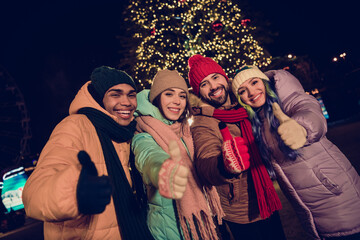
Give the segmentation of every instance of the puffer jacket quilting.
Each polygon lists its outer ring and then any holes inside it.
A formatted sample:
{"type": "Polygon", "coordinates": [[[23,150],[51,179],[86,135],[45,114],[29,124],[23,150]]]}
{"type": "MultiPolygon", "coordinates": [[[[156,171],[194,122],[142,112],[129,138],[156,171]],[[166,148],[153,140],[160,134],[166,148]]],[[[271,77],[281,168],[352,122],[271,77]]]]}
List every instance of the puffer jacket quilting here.
{"type": "Polygon", "coordinates": [[[293,205],[298,216],[306,231],[315,239],[322,237],[336,237],[349,235],[360,232],[360,179],[358,174],[344,154],[326,138],[327,125],[318,102],[314,97],[305,93],[297,79],[288,72],[281,70],[273,70],[266,73],[270,79],[274,79],[277,92],[285,114],[294,119],[307,130],[307,142],[304,147],[298,150],[300,155],[295,161],[287,160],[279,150],[276,140],[269,131],[268,121],[264,121],[265,141],[271,148],[273,155],[273,161],[279,184],[281,188],[293,205]]]}
{"type": "MultiPolygon", "coordinates": [[[[83,107],[91,107],[99,110],[107,114],[116,120],[116,117],[111,115],[102,108],[92,97],[86,88],[90,82],[87,82],[79,91],[71,104],[69,111],[70,115],[63,120],[56,126],[42,151],[36,168],[27,181],[23,191],[23,200],[26,212],[29,217],[44,221],[44,239],[121,239],[114,207],[113,198],[103,213],[89,216],[83,215],[78,212],[76,196],[76,188],[81,168],[77,155],[80,150],[84,150],[89,154],[97,169],[99,176],[104,175],[108,175],[99,138],[94,127],[85,115],[77,114],[78,110],[83,107]]],[[[130,143],[117,143],[113,142],[116,151],[117,151],[126,175],[131,184],[130,173],[128,167],[130,148],[130,143]]]]}

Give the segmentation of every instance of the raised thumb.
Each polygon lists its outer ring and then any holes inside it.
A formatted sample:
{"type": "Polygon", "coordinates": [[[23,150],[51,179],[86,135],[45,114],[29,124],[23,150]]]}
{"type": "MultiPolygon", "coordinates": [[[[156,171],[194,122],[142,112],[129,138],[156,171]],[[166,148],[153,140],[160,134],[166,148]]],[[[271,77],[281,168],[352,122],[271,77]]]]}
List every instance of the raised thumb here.
{"type": "Polygon", "coordinates": [[[92,162],[90,157],[86,151],[81,151],[78,153],[78,157],[80,164],[81,162],[82,168],[82,172],[85,172],[90,175],[94,176],[98,176],[98,173],[96,168],[93,162],[92,162]]]}
{"type": "Polygon", "coordinates": [[[181,155],[179,147],[176,141],[174,140],[170,140],[168,147],[169,152],[171,159],[175,160],[176,162],[180,162],[181,160],[181,155]]]}
{"type": "Polygon", "coordinates": [[[277,104],[276,102],[272,104],[272,107],[274,115],[279,121],[280,123],[281,124],[288,120],[289,119],[291,119],[283,112],[278,104],[278,102],[277,104]]]}
{"type": "Polygon", "coordinates": [[[232,136],[227,126],[224,122],[219,122],[219,128],[224,141],[232,139],[232,136]]]}

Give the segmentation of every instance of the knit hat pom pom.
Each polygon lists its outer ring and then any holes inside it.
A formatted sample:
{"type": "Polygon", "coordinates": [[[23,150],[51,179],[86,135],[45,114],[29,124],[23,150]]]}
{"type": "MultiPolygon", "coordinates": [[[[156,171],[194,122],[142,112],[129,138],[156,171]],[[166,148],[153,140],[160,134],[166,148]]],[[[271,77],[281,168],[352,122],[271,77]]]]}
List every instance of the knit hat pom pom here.
{"type": "Polygon", "coordinates": [[[195,66],[198,62],[203,60],[205,59],[202,55],[198,54],[196,54],[189,58],[188,63],[189,67],[191,68],[195,66]]]}

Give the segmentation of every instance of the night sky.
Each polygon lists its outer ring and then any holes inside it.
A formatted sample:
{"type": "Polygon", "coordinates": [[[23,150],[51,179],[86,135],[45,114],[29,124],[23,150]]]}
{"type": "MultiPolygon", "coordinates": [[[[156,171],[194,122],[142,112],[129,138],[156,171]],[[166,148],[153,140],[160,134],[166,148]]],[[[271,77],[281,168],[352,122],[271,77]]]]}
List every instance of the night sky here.
{"type": "MultiPolygon", "coordinates": [[[[94,68],[103,65],[117,66],[119,59],[118,51],[122,48],[116,36],[122,34],[125,25],[121,23],[121,13],[125,8],[127,1],[103,0],[80,1],[76,0],[50,1],[28,1],[9,0],[0,2],[0,64],[6,69],[15,80],[24,97],[31,119],[32,138],[31,147],[34,154],[42,149],[55,125],[68,114],[68,107],[75,94],[84,82],[88,80],[91,72],[94,68]]],[[[251,6],[262,13],[264,19],[270,22],[272,30],[278,32],[278,36],[274,40],[267,48],[274,57],[290,53],[311,56],[321,69],[325,69],[331,66],[331,58],[345,51],[355,64],[359,62],[359,48],[360,38],[357,32],[359,20],[357,8],[352,4],[342,1],[336,3],[325,1],[282,1],[251,0],[251,6]]]]}

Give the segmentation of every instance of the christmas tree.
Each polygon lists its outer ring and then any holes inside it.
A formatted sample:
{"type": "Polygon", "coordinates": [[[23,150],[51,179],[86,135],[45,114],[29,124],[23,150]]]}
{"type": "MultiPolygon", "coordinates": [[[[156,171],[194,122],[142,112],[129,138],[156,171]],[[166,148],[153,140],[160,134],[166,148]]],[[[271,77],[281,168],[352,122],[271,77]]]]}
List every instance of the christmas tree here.
{"type": "Polygon", "coordinates": [[[200,54],[212,58],[220,64],[228,74],[234,73],[237,68],[244,64],[256,65],[262,67],[269,65],[271,61],[271,57],[259,44],[253,37],[253,33],[256,29],[249,18],[245,17],[238,5],[229,0],[170,0],[166,1],[146,0],[132,0],[127,8],[125,21],[128,23],[133,35],[130,39],[136,44],[136,59],[131,72],[135,79],[142,88],[148,88],[153,77],[159,69],[176,69],[186,78],[188,70],[187,61],[189,57],[195,54],[200,54]]]}

